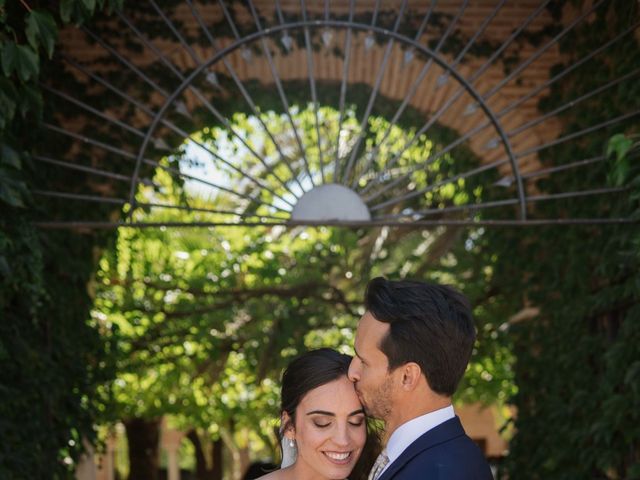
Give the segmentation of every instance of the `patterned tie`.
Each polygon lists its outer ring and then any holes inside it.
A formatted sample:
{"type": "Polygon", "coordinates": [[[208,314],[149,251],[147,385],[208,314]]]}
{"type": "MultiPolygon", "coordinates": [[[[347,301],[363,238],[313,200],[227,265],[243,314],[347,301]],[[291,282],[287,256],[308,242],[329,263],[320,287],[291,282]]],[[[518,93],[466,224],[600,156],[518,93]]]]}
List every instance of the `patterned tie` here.
{"type": "Polygon", "coordinates": [[[371,471],[369,475],[368,480],[377,480],[386,466],[389,462],[389,459],[384,449],[377,458],[371,471]]]}

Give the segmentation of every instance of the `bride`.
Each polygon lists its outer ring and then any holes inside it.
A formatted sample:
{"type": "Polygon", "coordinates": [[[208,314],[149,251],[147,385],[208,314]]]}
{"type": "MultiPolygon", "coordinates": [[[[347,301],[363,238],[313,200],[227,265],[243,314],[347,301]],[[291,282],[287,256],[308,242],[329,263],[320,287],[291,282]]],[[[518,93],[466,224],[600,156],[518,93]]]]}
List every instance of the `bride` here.
{"type": "Polygon", "coordinates": [[[368,434],[367,419],[351,382],[347,377],[351,357],[326,348],[307,352],[291,362],[283,374],[281,392],[281,427],[283,454],[283,467],[264,476],[259,480],[340,480],[348,477],[352,480],[365,479],[379,449],[376,434],[368,434]]]}

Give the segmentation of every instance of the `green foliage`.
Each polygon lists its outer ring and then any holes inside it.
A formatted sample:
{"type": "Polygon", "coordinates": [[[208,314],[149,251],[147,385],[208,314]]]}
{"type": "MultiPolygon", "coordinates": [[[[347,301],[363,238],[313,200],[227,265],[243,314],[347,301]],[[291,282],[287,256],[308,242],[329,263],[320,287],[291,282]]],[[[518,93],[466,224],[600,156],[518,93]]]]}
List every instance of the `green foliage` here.
{"type": "MultiPolygon", "coordinates": [[[[27,14],[25,34],[32,49],[37,51],[40,45],[44,48],[49,58],[53,56],[54,45],[57,38],[58,28],[52,16],[49,12],[38,11],[34,10],[27,14]]],[[[5,75],[9,75],[5,70],[5,75]]]]}
{"type": "MultiPolygon", "coordinates": [[[[50,11],[46,2],[0,2],[0,65],[2,74],[0,78],[0,143],[19,150],[17,140],[9,133],[13,124],[30,123],[32,128],[41,120],[43,107],[42,93],[38,84],[42,59],[39,51],[44,51],[45,58],[52,58],[58,35],[58,30],[62,24],[73,22],[78,25],[84,23],[98,10],[106,10],[108,14],[122,7],[123,0],[65,0],[60,3],[58,11],[50,11]]],[[[13,206],[23,205],[27,197],[21,178],[21,164],[14,164],[13,169],[10,173],[0,168],[0,205],[5,204],[13,206]]]]}
{"type": "MultiPolygon", "coordinates": [[[[636,224],[562,228],[546,227],[536,231],[506,230],[488,232],[487,254],[500,258],[494,269],[493,287],[514,312],[521,311],[507,326],[513,345],[517,391],[512,401],[518,412],[513,426],[516,433],[511,443],[506,468],[510,478],[529,479],[640,478],[640,436],[638,380],[640,320],[640,237],[636,224]]],[[[640,173],[637,160],[637,122],[590,133],[574,142],[558,145],[541,153],[542,162],[572,162],[605,154],[608,158],[592,173],[574,170],[540,179],[536,187],[545,192],[586,190],[597,186],[600,179],[608,175],[610,185],[625,188],[619,195],[595,196],[588,202],[559,201],[542,203],[528,213],[532,216],[551,217],[561,215],[586,218],[600,216],[639,218],[640,212],[640,173]]],[[[545,111],[550,111],[602,85],[606,80],[624,75],[640,62],[637,39],[630,36],[607,50],[606,63],[596,58],[554,85],[550,95],[539,106],[545,111]],[[591,76],[584,71],[604,73],[591,76]]],[[[592,21],[578,28],[560,45],[570,64],[614,36],[639,14],[637,3],[615,1],[600,9],[592,21]]],[[[578,104],[562,113],[563,130],[560,137],[622,114],[640,96],[640,84],[630,81],[578,104]]]]}
{"type": "Polygon", "coordinates": [[[606,151],[607,157],[612,158],[613,156],[614,164],[609,178],[609,182],[612,186],[619,187],[624,185],[630,180],[631,168],[631,159],[629,152],[634,146],[634,141],[623,134],[615,134],[609,141],[606,151]]]}
{"type": "Polygon", "coordinates": [[[39,63],[38,54],[26,45],[17,45],[13,43],[5,43],[0,54],[0,58],[4,75],[8,77],[15,73],[22,82],[26,82],[32,78],[38,77],[39,71],[39,63]]]}
{"type": "MultiPolygon", "coordinates": [[[[84,448],[83,440],[94,441],[94,423],[105,400],[95,388],[112,375],[104,340],[87,322],[87,313],[91,303],[86,286],[94,271],[94,247],[99,247],[104,240],[97,237],[37,231],[31,222],[41,208],[30,195],[27,187],[38,173],[33,168],[28,152],[44,142],[38,126],[43,114],[43,101],[38,81],[43,61],[52,56],[62,20],[47,2],[0,2],[0,340],[0,438],[0,478],[8,480],[30,478],[73,478],[74,463],[84,448]]],[[[75,16],[73,21],[87,20],[75,16]]]]}
{"type": "Polygon", "coordinates": [[[90,302],[84,285],[92,269],[91,263],[83,263],[73,258],[90,258],[92,243],[87,237],[81,241],[70,238],[68,234],[43,237],[22,213],[5,210],[0,218],[0,310],[2,317],[0,324],[0,399],[0,433],[4,439],[0,447],[0,477],[4,479],[43,478],[67,478],[72,475],[74,459],[83,451],[82,440],[94,438],[93,423],[98,414],[97,405],[104,402],[95,389],[96,385],[104,382],[111,374],[105,362],[103,341],[86,322],[86,313],[90,302]]]}
{"type": "MultiPolygon", "coordinates": [[[[382,229],[371,230],[255,228],[228,229],[121,229],[117,240],[100,261],[92,319],[97,329],[113,341],[119,375],[110,387],[114,402],[110,408],[112,419],[172,417],[172,424],[186,430],[197,428],[203,438],[223,438],[230,448],[247,447],[274,455],[273,427],[277,424],[279,375],[288,360],[304,349],[328,346],[352,353],[354,329],[361,312],[362,293],[369,278],[382,274],[394,278],[425,278],[455,284],[474,299],[481,337],[457,401],[465,402],[503,403],[513,390],[511,358],[503,330],[504,306],[483,288],[492,270],[480,256],[482,232],[472,232],[465,243],[465,231],[443,228],[435,232],[382,229]]],[[[139,187],[137,202],[171,205],[186,197],[191,211],[156,208],[135,211],[132,220],[144,222],[190,222],[222,220],[222,215],[205,210],[231,206],[229,192],[201,193],[195,183],[177,181],[166,171],[158,169],[151,184],[139,187]]],[[[261,167],[227,128],[207,127],[193,137],[216,151],[224,151],[239,158],[246,169],[261,167]]],[[[256,185],[239,184],[239,173],[215,158],[191,160],[187,143],[185,156],[165,161],[215,172],[222,185],[238,185],[235,190],[255,198],[256,185]]],[[[235,113],[232,126],[245,141],[267,155],[276,155],[252,115],[235,113]]],[[[462,182],[429,192],[428,201],[453,204],[461,197],[482,199],[475,185],[462,182]]],[[[447,157],[418,173],[416,187],[424,186],[429,177],[443,178],[454,162],[477,161],[472,158],[447,157]]],[[[404,168],[416,165],[438,144],[425,137],[416,142],[399,161],[404,168]]],[[[373,168],[379,170],[387,157],[414,133],[394,126],[373,168]]],[[[315,128],[313,107],[298,110],[293,116],[307,145],[314,144],[315,128]]],[[[272,133],[286,145],[287,116],[267,109],[260,114],[272,133]]],[[[337,138],[338,112],[326,106],[320,112],[327,138],[337,138]]],[[[372,116],[368,141],[376,142],[390,125],[386,119],[372,116]]],[[[346,110],[343,126],[355,136],[360,128],[353,107],[346,110]]],[[[277,169],[274,176],[260,176],[275,192],[286,193],[276,179],[277,169]]],[[[276,214],[264,206],[248,205],[243,213],[276,214]]],[[[319,155],[310,153],[309,162],[319,162],[319,155]]],[[[344,144],[353,143],[352,138],[344,138],[344,144]]]]}

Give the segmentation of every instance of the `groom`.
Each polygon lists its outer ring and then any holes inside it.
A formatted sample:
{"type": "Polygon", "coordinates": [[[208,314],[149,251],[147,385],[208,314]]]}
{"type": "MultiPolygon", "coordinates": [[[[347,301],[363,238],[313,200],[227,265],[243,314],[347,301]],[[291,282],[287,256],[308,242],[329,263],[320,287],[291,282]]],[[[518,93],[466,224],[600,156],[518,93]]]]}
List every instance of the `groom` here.
{"type": "Polygon", "coordinates": [[[390,281],[380,277],[370,280],[365,297],[366,312],[358,324],[355,342],[356,355],[349,368],[349,378],[353,381],[360,400],[368,414],[385,421],[386,446],[373,468],[369,478],[373,480],[414,480],[418,479],[459,480],[492,480],[490,469],[480,450],[466,434],[452,407],[451,398],[469,362],[476,334],[469,303],[463,295],[451,287],[415,281],[390,281]]]}

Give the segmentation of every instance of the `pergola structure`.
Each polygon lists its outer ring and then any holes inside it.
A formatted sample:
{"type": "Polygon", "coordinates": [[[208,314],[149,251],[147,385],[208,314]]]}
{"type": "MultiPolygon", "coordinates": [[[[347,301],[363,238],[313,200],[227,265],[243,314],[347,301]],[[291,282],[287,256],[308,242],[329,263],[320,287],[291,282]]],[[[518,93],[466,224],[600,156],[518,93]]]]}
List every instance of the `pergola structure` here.
{"type": "Polygon", "coordinates": [[[637,34],[638,20],[630,17],[628,27],[579,58],[567,58],[558,46],[576,29],[589,24],[608,0],[586,1],[581,9],[569,4],[554,17],[550,0],[462,0],[280,1],[156,2],[127,2],[123,11],[92,26],[63,30],[53,73],[42,83],[55,120],[45,123],[52,143],[61,143],[60,152],[52,154],[41,147],[33,159],[46,164],[67,181],[56,181],[56,187],[33,192],[44,200],[78,203],[88,210],[98,202],[128,213],[98,221],[80,216],[39,219],[41,227],[112,228],[119,226],[186,225],[179,222],[144,223],[135,219],[138,209],[184,210],[199,213],[189,225],[396,225],[400,226],[607,223],[629,223],[633,220],[602,215],[596,218],[542,217],[535,213],[538,202],[588,202],[593,195],[626,195],[629,187],[607,185],[604,165],[608,160],[605,152],[592,158],[541,159],[540,153],[567,142],[580,142],[593,133],[614,126],[622,133],[640,112],[639,105],[628,105],[628,112],[611,118],[604,116],[587,128],[561,135],[563,114],[602,93],[638,81],[639,67],[621,76],[603,79],[599,86],[544,114],[537,105],[562,79],[575,74],[592,75],[611,47],[637,34]],[[158,168],[184,182],[197,186],[198,195],[208,198],[205,206],[187,198],[168,204],[136,196],[141,185],[153,186],[153,172],[158,168]],[[597,176],[599,184],[589,190],[540,191],[537,180],[567,174],[597,176]],[[453,199],[436,194],[450,185],[459,189],[472,184],[482,194],[453,199]],[[233,120],[235,111],[247,114],[260,142],[239,131],[233,120]],[[202,138],[202,130],[215,126],[228,134],[227,148],[202,138]],[[185,140],[205,165],[199,169],[175,153],[185,140]],[[306,109],[313,122],[305,127],[297,115],[306,109]],[[373,119],[385,119],[378,131],[372,129],[373,119]],[[276,130],[270,120],[275,113],[281,120],[276,130]],[[410,149],[420,145],[419,157],[410,149]]]}

